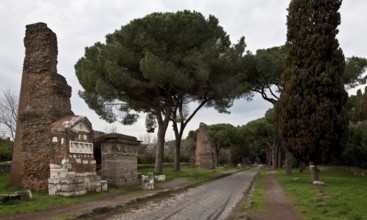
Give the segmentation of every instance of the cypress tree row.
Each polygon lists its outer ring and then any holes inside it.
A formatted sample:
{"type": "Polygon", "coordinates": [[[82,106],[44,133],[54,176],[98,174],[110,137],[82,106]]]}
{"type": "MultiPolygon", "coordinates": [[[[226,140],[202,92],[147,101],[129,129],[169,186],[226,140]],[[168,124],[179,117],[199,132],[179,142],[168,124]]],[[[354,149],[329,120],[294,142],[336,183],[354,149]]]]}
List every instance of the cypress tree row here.
{"type": "Polygon", "coordinates": [[[337,27],[340,23],[340,15],[338,11],[341,5],[342,0],[292,0],[288,9],[287,25],[288,29],[287,33],[285,70],[282,76],[284,87],[280,97],[275,107],[277,120],[282,146],[291,152],[302,161],[310,163],[312,180],[319,180],[317,168],[317,164],[329,161],[341,148],[346,139],[348,120],[344,106],[347,99],[347,94],[344,89],[341,79],[345,64],[343,53],[336,38],[338,31],[337,27]]]}

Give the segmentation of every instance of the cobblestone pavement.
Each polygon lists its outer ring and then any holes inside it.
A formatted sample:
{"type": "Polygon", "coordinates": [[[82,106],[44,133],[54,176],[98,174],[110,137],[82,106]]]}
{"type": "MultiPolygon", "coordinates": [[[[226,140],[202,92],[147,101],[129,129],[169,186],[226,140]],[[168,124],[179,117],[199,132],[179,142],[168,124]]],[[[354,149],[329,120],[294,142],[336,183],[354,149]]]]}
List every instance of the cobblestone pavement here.
{"type": "Polygon", "coordinates": [[[135,219],[142,219],[146,220],[153,219],[171,220],[176,219],[193,219],[197,220],[204,219],[226,219],[243,197],[244,193],[250,186],[251,182],[261,167],[256,167],[249,170],[243,171],[208,183],[171,196],[164,199],[151,201],[134,208],[132,208],[122,213],[111,216],[105,219],[117,220],[126,219],[132,220],[135,219]]]}

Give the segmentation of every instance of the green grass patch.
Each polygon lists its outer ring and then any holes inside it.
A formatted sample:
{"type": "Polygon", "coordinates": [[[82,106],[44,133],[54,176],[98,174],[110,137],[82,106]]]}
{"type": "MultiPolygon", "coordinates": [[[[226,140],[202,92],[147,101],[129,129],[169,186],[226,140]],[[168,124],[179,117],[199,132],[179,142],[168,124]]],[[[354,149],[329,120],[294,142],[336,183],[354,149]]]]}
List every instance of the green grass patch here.
{"type": "Polygon", "coordinates": [[[248,210],[253,211],[257,211],[264,210],[264,192],[265,190],[264,177],[266,174],[265,175],[264,171],[260,171],[258,175],[256,176],[254,190],[252,194],[252,203],[248,210]]]}
{"type": "Polygon", "coordinates": [[[311,183],[311,177],[310,172],[299,173],[298,171],[294,170],[292,176],[286,176],[284,170],[277,171],[277,178],[288,196],[293,203],[297,211],[306,219],[314,220],[318,219],[323,220],[360,220],[367,219],[367,177],[358,177],[344,171],[337,167],[322,167],[320,173],[320,180],[327,184],[324,186],[316,186],[311,183]]]}
{"type": "Polygon", "coordinates": [[[246,194],[242,200],[237,211],[235,218],[235,220],[239,219],[243,219],[243,216],[245,216],[245,213],[251,211],[259,211],[264,210],[264,190],[265,192],[264,176],[266,175],[265,171],[266,172],[264,168],[262,168],[259,173],[255,176],[254,182],[251,191],[246,194]]]}
{"type": "MultiPolygon", "coordinates": [[[[33,199],[28,202],[13,201],[5,204],[0,204],[0,220],[2,215],[47,210],[83,202],[96,200],[112,192],[121,192],[138,193],[142,191],[140,182],[138,180],[137,183],[124,186],[125,187],[113,188],[109,188],[108,192],[92,193],[85,194],[87,195],[66,197],[60,196],[49,196],[47,192],[32,192],[33,199]]],[[[166,176],[166,182],[179,177],[187,177],[189,184],[199,183],[207,181],[217,177],[228,171],[229,172],[236,170],[234,169],[226,169],[222,167],[212,170],[197,169],[192,165],[188,164],[181,167],[181,171],[175,171],[172,163],[164,166],[163,172],[166,176]]],[[[12,187],[10,184],[10,177],[9,173],[0,173],[0,194],[12,194],[16,191],[19,191],[23,189],[12,187]]],[[[139,172],[145,175],[149,172],[154,172],[154,165],[142,165],[141,169],[139,169],[139,172]]]]}
{"type": "MultiPolygon", "coordinates": [[[[20,213],[27,212],[31,212],[51,209],[81,202],[92,201],[97,199],[107,194],[108,192],[93,193],[89,193],[85,195],[79,196],[64,197],[62,196],[49,196],[47,192],[32,192],[32,200],[27,202],[15,201],[11,201],[5,204],[0,204],[0,215],[20,213]]],[[[22,190],[21,188],[12,187],[10,184],[10,173],[0,173],[0,194],[13,194],[14,192],[22,190]]],[[[129,189],[110,189],[109,192],[118,191],[126,191],[129,189]]],[[[131,185],[130,188],[134,188],[134,185],[131,185]]]]}

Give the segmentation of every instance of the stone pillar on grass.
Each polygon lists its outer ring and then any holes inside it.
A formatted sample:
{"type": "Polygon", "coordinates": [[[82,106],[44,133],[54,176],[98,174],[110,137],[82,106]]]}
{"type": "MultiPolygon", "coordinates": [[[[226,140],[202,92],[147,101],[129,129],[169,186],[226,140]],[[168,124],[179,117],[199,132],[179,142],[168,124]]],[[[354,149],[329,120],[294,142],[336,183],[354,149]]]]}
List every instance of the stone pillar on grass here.
{"type": "Polygon", "coordinates": [[[208,132],[208,128],[206,124],[204,123],[200,123],[198,135],[197,133],[197,135],[195,155],[195,166],[200,168],[207,169],[214,169],[216,166],[216,152],[214,146],[214,145],[210,139],[208,132]]]}

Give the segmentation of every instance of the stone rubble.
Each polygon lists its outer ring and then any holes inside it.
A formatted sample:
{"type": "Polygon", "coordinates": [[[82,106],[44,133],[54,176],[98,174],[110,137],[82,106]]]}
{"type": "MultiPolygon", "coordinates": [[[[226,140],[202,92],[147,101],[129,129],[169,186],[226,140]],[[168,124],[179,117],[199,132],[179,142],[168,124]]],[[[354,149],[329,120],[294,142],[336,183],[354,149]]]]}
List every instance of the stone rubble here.
{"type": "Polygon", "coordinates": [[[32,192],[29,190],[23,190],[25,191],[20,191],[16,192],[13,194],[7,195],[9,194],[0,194],[0,204],[6,203],[13,200],[28,201],[32,200],[32,192]]]}

